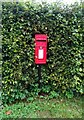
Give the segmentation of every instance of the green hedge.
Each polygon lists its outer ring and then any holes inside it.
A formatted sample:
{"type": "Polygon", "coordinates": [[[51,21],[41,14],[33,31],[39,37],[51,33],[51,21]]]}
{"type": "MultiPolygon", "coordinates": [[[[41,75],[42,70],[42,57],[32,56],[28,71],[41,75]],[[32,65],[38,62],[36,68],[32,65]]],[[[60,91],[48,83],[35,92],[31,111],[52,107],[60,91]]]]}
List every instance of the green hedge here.
{"type": "Polygon", "coordinates": [[[81,8],[81,4],[79,5],[77,4],[69,8],[67,7],[63,9],[56,4],[50,5],[44,4],[46,5],[33,5],[29,3],[2,3],[2,26],[3,24],[2,34],[3,36],[2,43],[3,67],[2,65],[3,70],[2,74],[3,78],[2,82],[3,86],[2,99],[4,103],[11,102],[12,102],[18,99],[18,100],[25,99],[32,96],[37,96],[39,92],[42,93],[46,94],[52,97],[55,97],[60,95],[64,95],[70,98],[74,96],[74,94],[83,94],[83,88],[82,90],[83,80],[83,68],[82,70],[83,64],[83,41],[82,36],[83,28],[83,24],[82,19],[83,21],[84,16],[83,12],[81,8]],[[44,33],[48,35],[48,53],[47,63],[46,65],[42,65],[42,79],[41,88],[38,87],[38,73],[37,68],[34,62],[34,35],[37,33],[44,33]]]}

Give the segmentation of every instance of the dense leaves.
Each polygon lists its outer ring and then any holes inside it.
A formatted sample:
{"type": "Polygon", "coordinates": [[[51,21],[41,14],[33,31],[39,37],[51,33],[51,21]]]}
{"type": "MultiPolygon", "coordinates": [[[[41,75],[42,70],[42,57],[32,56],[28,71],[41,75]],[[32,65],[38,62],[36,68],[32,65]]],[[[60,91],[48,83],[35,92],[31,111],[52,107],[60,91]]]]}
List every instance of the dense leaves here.
{"type": "Polygon", "coordinates": [[[30,96],[37,95],[38,95],[39,92],[51,95],[55,97],[61,94],[65,95],[69,98],[73,96],[75,92],[75,94],[83,94],[83,88],[82,90],[83,80],[83,56],[83,41],[82,37],[83,29],[83,22],[82,22],[84,17],[82,11],[82,5],[75,5],[68,8],[63,9],[63,8],[57,6],[57,4],[50,5],[44,4],[46,5],[32,5],[29,3],[3,3],[2,6],[2,23],[3,27],[2,31],[3,39],[2,45],[3,44],[2,48],[3,60],[3,78],[2,82],[3,86],[3,91],[2,95],[3,99],[3,102],[9,102],[14,101],[18,99],[24,99],[30,96]],[[44,33],[48,35],[48,56],[47,63],[46,65],[42,65],[42,84],[41,88],[38,88],[38,72],[36,66],[34,62],[34,35],[37,33],[44,33]]]}

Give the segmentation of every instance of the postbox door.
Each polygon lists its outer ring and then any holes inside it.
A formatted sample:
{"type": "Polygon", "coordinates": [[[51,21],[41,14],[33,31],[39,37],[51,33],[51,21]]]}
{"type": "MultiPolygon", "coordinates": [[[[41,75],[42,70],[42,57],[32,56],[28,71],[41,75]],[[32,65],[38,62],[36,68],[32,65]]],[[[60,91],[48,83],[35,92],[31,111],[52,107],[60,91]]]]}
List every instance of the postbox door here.
{"type": "Polygon", "coordinates": [[[35,63],[38,64],[45,64],[46,62],[46,47],[41,47],[43,48],[37,47],[35,49],[35,63]]]}

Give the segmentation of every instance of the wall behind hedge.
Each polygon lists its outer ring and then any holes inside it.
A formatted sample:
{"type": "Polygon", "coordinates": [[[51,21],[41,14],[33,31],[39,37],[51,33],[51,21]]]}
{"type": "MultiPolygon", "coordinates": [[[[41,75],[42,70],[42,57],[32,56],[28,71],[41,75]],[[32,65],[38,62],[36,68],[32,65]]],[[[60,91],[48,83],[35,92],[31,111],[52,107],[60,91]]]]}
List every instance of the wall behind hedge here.
{"type": "Polygon", "coordinates": [[[16,100],[19,99],[19,100],[38,95],[39,92],[54,96],[55,97],[60,95],[64,95],[68,97],[73,97],[74,94],[83,94],[83,88],[82,90],[83,80],[83,68],[82,70],[83,64],[83,41],[82,36],[83,28],[83,23],[82,21],[84,17],[82,12],[81,5],[75,5],[69,8],[67,7],[64,9],[60,7],[59,8],[57,4],[50,5],[44,4],[46,5],[33,5],[29,3],[3,3],[2,6],[2,23],[3,27],[2,32],[3,37],[2,41],[3,45],[2,47],[3,63],[3,70],[2,74],[3,78],[2,82],[3,86],[2,98],[4,103],[11,102],[16,100]],[[37,33],[44,33],[48,35],[49,46],[48,49],[48,56],[47,63],[46,65],[42,65],[42,81],[41,88],[38,88],[38,72],[36,66],[34,62],[34,35],[37,33]]]}

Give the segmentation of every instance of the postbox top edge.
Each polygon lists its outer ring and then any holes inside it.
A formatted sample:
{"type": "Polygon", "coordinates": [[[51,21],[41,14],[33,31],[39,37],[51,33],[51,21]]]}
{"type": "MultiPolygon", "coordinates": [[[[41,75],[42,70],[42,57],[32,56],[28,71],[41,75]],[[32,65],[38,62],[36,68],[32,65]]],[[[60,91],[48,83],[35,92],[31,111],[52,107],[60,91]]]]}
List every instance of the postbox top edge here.
{"type": "Polygon", "coordinates": [[[46,40],[48,38],[46,34],[35,34],[35,39],[38,40],[46,40]]]}

